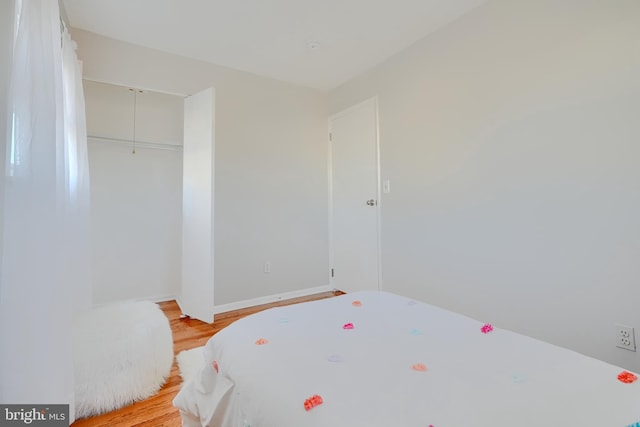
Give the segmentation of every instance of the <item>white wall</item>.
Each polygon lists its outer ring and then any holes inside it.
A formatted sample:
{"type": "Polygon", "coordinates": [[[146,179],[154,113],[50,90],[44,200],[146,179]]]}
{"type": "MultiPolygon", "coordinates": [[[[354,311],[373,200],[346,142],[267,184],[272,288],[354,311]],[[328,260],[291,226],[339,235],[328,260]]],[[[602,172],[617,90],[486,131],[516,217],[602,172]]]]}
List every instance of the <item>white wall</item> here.
{"type": "Polygon", "coordinates": [[[137,94],[136,109],[136,154],[132,154],[133,144],[123,142],[133,137],[133,93],[127,87],[84,81],[85,91],[90,171],[91,177],[91,209],[93,302],[97,304],[126,299],[163,299],[175,297],[180,291],[181,261],[181,243],[182,157],[181,146],[183,121],[183,98],[147,91],[137,94]],[[149,148],[148,142],[155,145],[172,149],[149,148]]]}
{"type": "Polygon", "coordinates": [[[179,294],[181,253],[181,186],[182,172],[181,153],[139,147],[132,156],[130,146],[97,142],[89,142],[89,160],[91,176],[92,266],[93,300],[96,304],[132,298],[141,299],[161,299],[179,294]]]}
{"type": "Polygon", "coordinates": [[[614,322],[640,327],[640,184],[640,2],[633,0],[600,1],[529,1],[495,0],[480,7],[372,70],[330,93],[330,111],[334,113],[374,95],[379,95],[382,178],[390,180],[392,191],[382,199],[382,248],[383,288],[418,298],[521,332],[639,371],[639,354],[614,348],[614,322]]]}
{"type": "Polygon", "coordinates": [[[79,30],[73,30],[73,37],[78,43],[78,55],[83,60],[85,78],[179,94],[191,94],[208,87],[216,89],[215,239],[215,301],[217,305],[329,284],[327,196],[326,95],[320,92],[185,58],[117,41],[79,30]],[[271,262],[272,273],[267,274],[262,271],[265,260],[271,262]]]}

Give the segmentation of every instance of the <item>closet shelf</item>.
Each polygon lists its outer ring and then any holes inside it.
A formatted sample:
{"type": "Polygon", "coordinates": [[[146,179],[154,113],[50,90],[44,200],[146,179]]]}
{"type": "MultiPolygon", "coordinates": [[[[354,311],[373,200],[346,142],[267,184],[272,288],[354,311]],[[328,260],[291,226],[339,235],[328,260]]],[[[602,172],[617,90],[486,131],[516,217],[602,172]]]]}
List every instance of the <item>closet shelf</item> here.
{"type": "MultiPolygon", "coordinates": [[[[135,145],[136,149],[139,148],[155,149],[172,151],[176,151],[183,152],[183,146],[179,145],[163,143],[158,143],[136,140],[135,145]]],[[[87,135],[88,142],[108,143],[112,143],[130,146],[134,144],[134,141],[130,139],[123,139],[119,138],[107,137],[95,135],[87,135]]]]}

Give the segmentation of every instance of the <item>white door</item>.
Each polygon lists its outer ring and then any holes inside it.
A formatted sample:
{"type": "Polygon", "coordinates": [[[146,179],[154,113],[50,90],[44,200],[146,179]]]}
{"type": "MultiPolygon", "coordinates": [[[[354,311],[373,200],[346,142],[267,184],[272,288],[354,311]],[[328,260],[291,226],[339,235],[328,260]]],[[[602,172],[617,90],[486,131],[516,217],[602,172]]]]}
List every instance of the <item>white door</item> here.
{"type": "Polygon", "coordinates": [[[331,174],[331,209],[332,287],[348,292],[363,290],[380,289],[379,254],[379,177],[378,141],[377,124],[377,102],[375,98],[357,105],[330,118],[331,174]]]}
{"type": "Polygon", "coordinates": [[[179,302],[183,314],[209,323],[213,323],[214,311],[213,229],[214,199],[214,135],[215,91],[211,88],[186,98],[184,102],[183,193],[182,262],[182,294],[179,302]]]}

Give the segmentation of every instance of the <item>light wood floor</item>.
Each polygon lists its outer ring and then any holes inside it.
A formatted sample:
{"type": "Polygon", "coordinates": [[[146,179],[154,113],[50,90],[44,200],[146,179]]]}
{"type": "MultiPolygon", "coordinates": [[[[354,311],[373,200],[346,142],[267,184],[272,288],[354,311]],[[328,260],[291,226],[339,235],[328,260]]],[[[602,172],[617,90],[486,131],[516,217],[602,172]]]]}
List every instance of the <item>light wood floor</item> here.
{"type": "MultiPolygon", "coordinates": [[[[169,377],[163,388],[155,395],[145,400],[106,414],[79,420],[72,424],[73,427],[99,426],[110,427],[130,427],[134,426],[155,427],[177,427],[182,426],[178,410],[172,405],[172,401],[180,389],[182,381],[179,375],[175,360],[169,377]]],[[[175,300],[159,304],[169,320],[173,334],[175,355],[184,350],[204,345],[210,337],[231,323],[243,317],[272,307],[332,297],[343,294],[339,291],[335,291],[264,305],[233,311],[216,315],[214,324],[212,325],[193,319],[180,319],[181,312],[175,300]]]]}

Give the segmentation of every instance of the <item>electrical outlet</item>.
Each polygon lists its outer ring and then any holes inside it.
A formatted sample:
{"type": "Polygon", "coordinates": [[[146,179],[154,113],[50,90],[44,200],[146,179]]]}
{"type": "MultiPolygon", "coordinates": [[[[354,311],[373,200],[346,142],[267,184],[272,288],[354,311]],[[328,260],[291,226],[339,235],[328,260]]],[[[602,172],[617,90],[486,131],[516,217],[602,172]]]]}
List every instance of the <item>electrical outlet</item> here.
{"type": "Polygon", "coordinates": [[[636,347],[634,329],[633,327],[617,324],[616,325],[616,347],[636,352],[636,347]]]}
{"type": "Polygon", "coordinates": [[[264,263],[264,273],[270,273],[271,271],[271,263],[267,261],[267,262],[264,263]]]}

